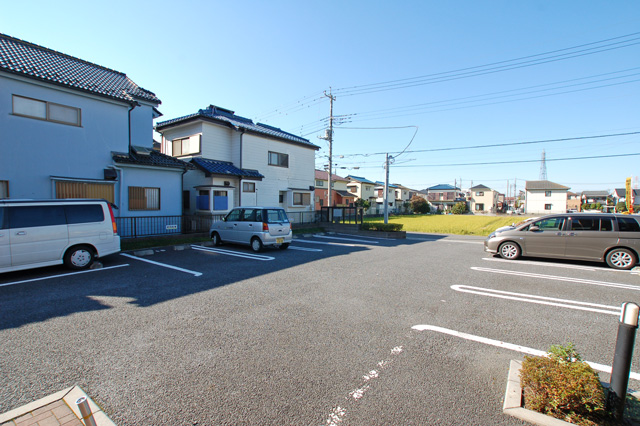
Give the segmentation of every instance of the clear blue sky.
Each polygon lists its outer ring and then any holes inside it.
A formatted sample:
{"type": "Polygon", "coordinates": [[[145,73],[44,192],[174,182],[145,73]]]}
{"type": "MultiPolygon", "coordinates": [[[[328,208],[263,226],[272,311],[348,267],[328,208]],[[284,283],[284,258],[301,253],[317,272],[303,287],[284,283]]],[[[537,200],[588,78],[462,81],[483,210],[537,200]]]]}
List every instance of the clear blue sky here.
{"type": "MultiPolygon", "coordinates": [[[[137,84],[156,93],[162,101],[160,121],[186,115],[212,104],[234,110],[240,115],[304,136],[323,148],[317,155],[317,167],[327,163],[328,148],[322,136],[323,119],[329,115],[329,101],[321,94],[331,87],[335,96],[334,115],[348,117],[336,127],[333,150],[340,175],[352,174],[383,181],[383,152],[402,152],[411,140],[415,129],[356,129],[352,128],[418,126],[418,131],[407,151],[413,151],[640,132],[640,1],[406,1],[121,1],[97,2],[75,1],[0,1],[0,31],[125,73],[137,84]]],[[[542,150],[546,151],[548,180],[569,186],[574,191],[622,188],[626,177],[640,175],[640,156],[563,161],[553,159],[640,153],[640,134],[487,148],[403,153],[391,168],[391,181],[419,189],[441,183],[483,184],[501,191],[517,177],[519,190],[526,180],[538,180],[542,150]],[[451,165],[489,162],[506,162],[493,165],[451,165]]]]}

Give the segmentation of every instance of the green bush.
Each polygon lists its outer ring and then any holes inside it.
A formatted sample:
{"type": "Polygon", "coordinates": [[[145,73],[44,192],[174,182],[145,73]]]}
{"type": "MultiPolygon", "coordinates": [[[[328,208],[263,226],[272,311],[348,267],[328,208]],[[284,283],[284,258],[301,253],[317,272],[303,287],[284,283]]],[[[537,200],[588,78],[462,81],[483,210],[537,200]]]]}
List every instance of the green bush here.
{"type": "Polygon", "coordinates": [[[465,202],[458,202],[451,208],[451,212],[454,214],[463,214],[467,211],[467,207],[465,202]]]}
{"type": "Polygon", "coordinates": [[[430,211],[430,207],[426,199],[423,198],[416,195],[417,196],[413,196],[410,202],[412,209],[415,213],[422,214],[429,213],[430,211]]]}
{"type": "Polygon", "coordinates": [[[361,225],[361,230],[380,231],[390,232],[397,231],[401,231],[403,227],[403,224],[395,223],[390,223],[384,224],[386,223],[372,222],[366,222],[361,225]]]}
{"type": "Polygon", "coordinates": [[[616,204],[616,212],[625,212],[627,211],[627,207],[625,202],[620,202],[616,204]]]}
{"type": "Polygon", "coordinates": [[[552,346],[549,352],[549,357],[525,357],[521,371],[521,384],[525,391],[524,395],[526,408],[533,410],[573,423],[584,425],[598,425],[605,414],[605,393],[597,374],[587,363],[582,361],[571,343],[565,346],[552,346]]]}

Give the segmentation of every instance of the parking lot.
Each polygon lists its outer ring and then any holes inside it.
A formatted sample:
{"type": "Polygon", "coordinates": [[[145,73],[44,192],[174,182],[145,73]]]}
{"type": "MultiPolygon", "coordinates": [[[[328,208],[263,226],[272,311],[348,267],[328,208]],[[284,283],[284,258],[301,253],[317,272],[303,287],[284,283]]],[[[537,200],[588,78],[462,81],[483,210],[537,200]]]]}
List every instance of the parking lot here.
{"type": "MultiPolygon", "coordinates": [[[[551,345],[573,342],[584,359],[605,371],[612,363],[620,303],[639,300],[640,277],[636,271],[614,271],[603,264],[526,259],[511,262],[485,255],[479,237],[410,234],[406,240],[388,240],[336,234],[296,238],[288,250],[269,249],[255,255],[248,247],[225,245],[215,248],[199,244],[186,247],[157,249],[149,254],[120,253],[103,259],[103,268],[78,273],[55,267],[0,275],[0,413],[77,383],[119,424],[197,425],[252,424],[330,425],[425,424],[523,424],[501,413],[509,361],[547,350],[551,345]]],[[[639,389],[640,364],[633,362],[631,388],[639,389]]]]}

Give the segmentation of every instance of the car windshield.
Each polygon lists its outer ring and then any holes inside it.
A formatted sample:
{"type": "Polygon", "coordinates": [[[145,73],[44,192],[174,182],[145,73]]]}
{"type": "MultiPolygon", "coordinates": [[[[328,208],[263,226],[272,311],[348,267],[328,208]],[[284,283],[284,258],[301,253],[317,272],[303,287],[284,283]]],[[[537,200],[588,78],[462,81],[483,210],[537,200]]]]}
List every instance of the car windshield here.
{"type": "Polygon", "coordinates": [[[269,223],[288,223],[289,221],[287,216],[284,210],[278,209],[268,209],[264,211],[266,211],[267,221],[269,223]]]}

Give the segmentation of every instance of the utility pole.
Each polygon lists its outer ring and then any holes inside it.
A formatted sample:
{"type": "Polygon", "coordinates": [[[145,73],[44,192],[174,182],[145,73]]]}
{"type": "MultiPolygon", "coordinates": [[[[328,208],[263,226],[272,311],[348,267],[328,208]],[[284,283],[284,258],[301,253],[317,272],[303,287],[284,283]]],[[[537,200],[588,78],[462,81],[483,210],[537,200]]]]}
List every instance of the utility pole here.
{"type": "Polygon", "coordinates": [[[332,96],[331,87],[328,95],[325,90],[324,95],[330,99],[330,107],[329,128],[328,135],[326,135],[329,145],[329,157],[328,180],[328,207],[332,207],[332,153],[333,131],[333,103],[336,97],[332,96]]]}
{"type": "Polygon", "coordinates": [[[387,224],[388,222],[388,203],[389,181],[389,170],[390,162],[393,158],[391,155],[391,158],[387,152],[386,156],[385,167],[385,174],[384,197],[383,196],[384,203],[384,223],[387,224]]]}

